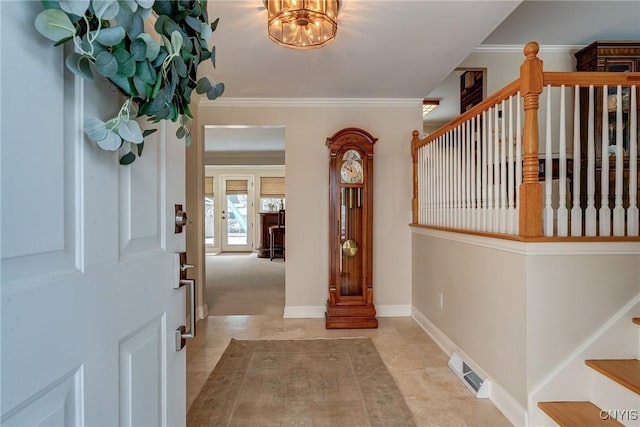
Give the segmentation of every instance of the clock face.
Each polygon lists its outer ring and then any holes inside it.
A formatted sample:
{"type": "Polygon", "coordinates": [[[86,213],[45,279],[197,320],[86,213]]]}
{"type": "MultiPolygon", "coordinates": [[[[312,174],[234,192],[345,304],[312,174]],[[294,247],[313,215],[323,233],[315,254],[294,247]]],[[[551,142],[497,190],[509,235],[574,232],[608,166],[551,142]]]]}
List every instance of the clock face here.
{"type": "Polygon", "coordinates": [[[359,160],[349,159],[342,162],[341,171],[341,179],[343,183],[363,183],[363,172],[362,165],[359,160]]]}

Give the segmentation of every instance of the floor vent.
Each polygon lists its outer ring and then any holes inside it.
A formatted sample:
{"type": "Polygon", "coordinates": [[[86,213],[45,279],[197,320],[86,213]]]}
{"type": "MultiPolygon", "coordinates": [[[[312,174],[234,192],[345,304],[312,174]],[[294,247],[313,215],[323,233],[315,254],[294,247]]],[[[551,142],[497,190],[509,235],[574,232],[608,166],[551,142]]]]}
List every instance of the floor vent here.
{"type": "Polygon", "coordinates": [[[454,351],[448,363],[448,364],[452,371],[456,374],[472,393],[477,398],[489,398],[489,380],[483,378],[471,367],[454,351]]]}

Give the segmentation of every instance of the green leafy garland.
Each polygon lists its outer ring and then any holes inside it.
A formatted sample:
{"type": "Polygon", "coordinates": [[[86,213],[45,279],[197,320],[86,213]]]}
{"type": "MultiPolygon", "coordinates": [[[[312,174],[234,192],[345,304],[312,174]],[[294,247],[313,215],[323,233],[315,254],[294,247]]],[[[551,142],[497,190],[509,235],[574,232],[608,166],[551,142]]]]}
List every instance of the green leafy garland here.
{"type": "Polygon", "coordinates": [[[120,158],[120,164],[130,164],[137,158],[132,148],[141,156],[145,137],[158,129],[142,130],[134,118],[146,115],[154,124],[164,119],[181,122],[175,135],[189,145],[191,141],[190,125],[193,116],[189,108],[190,99],[193,89],[213,100],[224,93],[224,83],[212,83],[206,76],[197,80],[197,69],[201,62],[211,60],[215,68],[215,47],[208,48],[207,41],[216,29],[219,19],[208,23],[207,0],[41,0],[45,9],[35,18],[35,27],[42,35],[60,45],[71,42],[75,45],[75,51],[67,55],[65,62],[68,69],[87,80],[94,80],[93,70],[113,83],[125,98],[117,115],[105,122],[97,118],[86,118],[83,131],[104,150],[115,151],[123,148],[124,153],[120,158]],[[157,16],[154,27],[160,43],[144,30],[144,23],[153,10],[157,16]]]}

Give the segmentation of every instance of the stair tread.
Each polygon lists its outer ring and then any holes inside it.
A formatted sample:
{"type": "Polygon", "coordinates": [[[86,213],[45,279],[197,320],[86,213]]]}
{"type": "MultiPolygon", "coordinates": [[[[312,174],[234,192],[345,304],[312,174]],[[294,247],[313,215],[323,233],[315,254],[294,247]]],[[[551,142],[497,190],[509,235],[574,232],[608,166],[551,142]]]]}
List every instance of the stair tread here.
{"type": "Polygon", "coordinates": [[[601,409],[591,402],[587,401],[557,401],[555,402],[539,402],[538,406],[556,422],[561,426],[565,427],[600,426],[624,426],[612,418],[602,419],[601,413],[601,409]]]}
{"type": "Polygon", "coordinates": [[[605,359],[601,360],[585,360],[586,365],[591,367],[599,372],[624,386],[637,394],[640,394],[640,360],[636,359],[605,359]]]}
{"type": "Polygon", "coordinates": [[[637,318],[633,318],[633,323],[640,325],[640,317],[635,317],[637,318]]]}

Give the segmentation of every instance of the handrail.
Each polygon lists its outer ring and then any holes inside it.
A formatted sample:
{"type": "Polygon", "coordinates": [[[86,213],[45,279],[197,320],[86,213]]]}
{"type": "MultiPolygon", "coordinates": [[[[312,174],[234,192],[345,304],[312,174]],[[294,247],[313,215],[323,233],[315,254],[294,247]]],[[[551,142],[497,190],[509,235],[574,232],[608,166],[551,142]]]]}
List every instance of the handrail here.
{"type": "Polygon", "coordinates": [[[432,141],[443,135],[465,122],[505,99],[517,93],[520,87],[520,79],[517,79],[462,114],[449,122],[428,136],[418,142],[413,148],[416,149],[428,144],[432,141]]]}
{"type": "Polygon", "coordinates": [[[592,85],[595,87],[619,85],[627,86],[634,84],[640,84],[640,72],[582,72],[543,72],[544,85],[559,86],[571,86],[575,85],[584,86],[592,85]]]}

